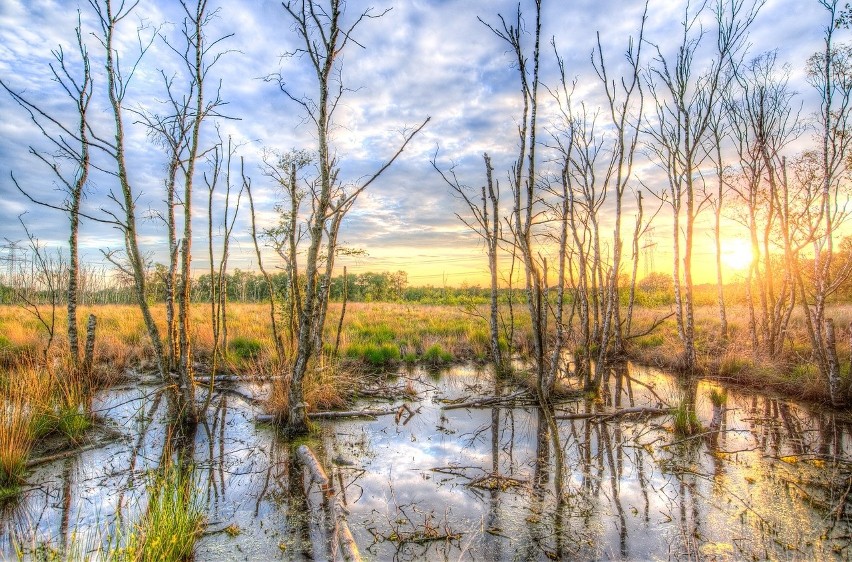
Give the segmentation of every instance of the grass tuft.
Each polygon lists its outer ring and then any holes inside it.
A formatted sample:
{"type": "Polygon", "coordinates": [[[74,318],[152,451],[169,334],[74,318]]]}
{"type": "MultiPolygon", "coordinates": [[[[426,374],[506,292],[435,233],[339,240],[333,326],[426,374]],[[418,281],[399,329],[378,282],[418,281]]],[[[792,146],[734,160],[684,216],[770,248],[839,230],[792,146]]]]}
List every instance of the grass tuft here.
{"type": "Polygon", "coordinates": [[[229,351],[232,356],[239,360],[250,360],[255,359],[260,356],[262,349],[262,343],[256,339],[239,336],[230,340],[228,344],[229,351]]]}
{"type": "Polygon", "coordinates": [[[203,507],[197,487],[190,470],[181,469],[173,464],[167,466],[149,476],[147,509],[127,539],[125,546],[112,552],[111,558],[117,562],[191,561],[196,541],[201,535],[205,523],[203,507]]]}
{"type": "Polygon", "coordinates": [[[684,403],[682,403],[674,409],[673,413],[674,429],[675,434],[680,437],[686,437],[696,435],[702,431],[702,427],[694,408],[684,403]]]}

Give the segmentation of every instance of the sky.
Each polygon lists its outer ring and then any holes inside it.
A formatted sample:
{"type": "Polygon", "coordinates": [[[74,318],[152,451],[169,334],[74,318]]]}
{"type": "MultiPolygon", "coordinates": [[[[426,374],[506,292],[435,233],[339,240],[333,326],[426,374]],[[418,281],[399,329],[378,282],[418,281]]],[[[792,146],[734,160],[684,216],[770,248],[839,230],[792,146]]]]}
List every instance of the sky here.
{"type": "MultiPolygon", "coordinates": [[[[502,0],[351,0],[346,7],[346,21],[372,6],[374,14],[390,9],[383,17],[362,22],[343,60],[343,80],[350,90],[344,98],[333,135],[343,180],[354,184],[377,169],[397,149],[404,131],[431,116],[431,121],[387,172],[364,193],[348,216],[341,233],[342,244],[366,251],[366,255],[340,258],[337,271],[346,265],[350,273],[405,270],[412,285],[486,284],[487,263],[482,243],[454,216],[466,210],[430,164],[433,157],[444,170],[453,166],[461,182],[476,189],[484,183],[483,152],[491,154],[496,177],[503,186],[518,146],[517,126],[521,111],[517,71],[504,44],[478,20],[498,24],[498,13],[513,18],[518,3],[502,0]]],[[[263,150],[313,149],[316,140],[298,107],[265,77],[279,72],[293,93],[311,92],[310,68],[303,59],[283,56],[297,46],[298,38],[280,2],[269,0],[210,0],[219,10],[208,35],[213,38],[233,34],[219,45],[226,51],[210,75],[220,82],[227,118],[218,122],[223,138],[231,137],[251,179],[259,226],[272,226],[277,220],[273,208],[280,195],[259,168],[263,150]]],[[[50,72],[52,53],[61,45],[71,61],[79,7],[84,31],[95,30],[88,3],[65,0],[0,0],[0,79],[52,113],[74,118],[50,72]]],[[[622,71],[628,38],[637,33],[644,4],[631,0],[544,0],[542,37],[557,44],[569,77],[577,80],[575,97],[594,110],[601,104],[601,89],[589,60],[598,32],[612,76],[622,71]]],[[[0,105],[0,245],[24,239],[19,214],[43,244],[65,245],[69,229],[62,213],[32,205],[14,187],[11,174],[32,194],[58,204],[63,200],[48,169],[27,151],[32,146],[43,150],[44,142],[28,117],[4,91],[0,105]]],[[[778,50],[778,59],[791,65],[791,85],[800,95],[803,119],[815,112],[815,97],[804,75],[805,60],[821,47],[827,14],[816,0],[767,0],[750,33],[749,54],[778,50]]],[[[139,193],[142,249],[155,261],[165,262],[163,226],[149,216],[163,201],[164,154],[147,138],[145,128],[128,116],[130,176],[139,193]]],[[[149,37],[156,27],[163,36],[176,39],[182,11],[175,0],[142,0],[120,30],[119,41],[123,62],[138,54],[138,37],[149,37]]],[[[141,60],[128,89],[127,107],[157,110],[163,99],[162,71],[169,75],[177,68],[174,54],[157,38],[141,60]]],[[[649,0],[645,39],[669,55],[676,45],[685,2],[649,0]]],[[[92,221],[83,221],[80,240],[83,262],[96,267],[105,264],[101,251],[123,247],[118,231],[92,221]]],[[[671,271],[670,218],[663,212],[657,217],[644,270],[671,271]]],[[[257,266],[249,231],[246,200],[233,234],[230,268],[253,269],[257,266]]],[[[194,267],[207,269],[206,186],[197,181],[194,267]]],[[[96,171],[88,188],[86,211],[98,215],[102,206],[115,212],[107,197],[115,182],[96,171]]],[[[631,185],[633,190],[664,188],[658,168],[640,156],[631,185]]],[[[696,252],[698,281],[711,279],[711,234],[705,227],[699,231],[696,252]]],[[[741,228],[726,219],[724,232],[733,276],[741,228]]],[[[556,87],[557,69],[551,46],[542,48],[542,82],[556,87]]],[[[100,47],[88,33],[84,35],[94,63],[96,88],[103,87],[100,47]]],[[[103,97],[95,101],[95,127],[109,127],[103,97]]],[[[551,120],[547,93],[542,94],[541,126],[546,131],[551,120]]],[[[220,245],[222,216],[217,214],[214,240],[220,245]]],[[[532,1],[520,1],[531,26],[532,1]]],[[[626,225],[632,225],[633,203],[626,207],[626,225]]],[[[267,267],[279,262],[267,249],[267,267]]],[[[551,156],[541,146],[542,168],[551,156]]],[[[214,204],[220,210],[224,195],[218,194],[214,204]]]]}

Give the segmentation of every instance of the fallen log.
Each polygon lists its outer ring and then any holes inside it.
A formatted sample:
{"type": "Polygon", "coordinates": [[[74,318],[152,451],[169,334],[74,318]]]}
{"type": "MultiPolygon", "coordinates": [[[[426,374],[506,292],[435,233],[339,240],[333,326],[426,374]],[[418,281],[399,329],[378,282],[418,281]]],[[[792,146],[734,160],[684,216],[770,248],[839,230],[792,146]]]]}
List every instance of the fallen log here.
{"type": "MultiPolygon", "coordinates": [[[[366,410],[344,411],[336,411],[308,412],[308,417],[312,419],[328,419],[351,418],[375,418],[381,416],[395,414],[398,409],[388,409],[386,410],[366,410]]],[[[258,414],[255,419],[257,422],[268,423],[276,421],[277,416],[272,414],[258,414]]]]}
{"type": "Polygon", "coordinates": [[[671,412],[671,408],[641,407],[633,407],[611,412],[595,412],[585,413],[565,414],[553,416],[558,420],[584,420],[606,421],[632,415],[664,415],[671,412]]]}
{"type": "Polygon", "coordinates": [[[310,472],[312,481],[317,483],[326,495],[334,493],[332,484],[319,461],[307,445],[302,445],[297,448],[297,456],[302,463],[310,472]]]}
{"type": "Polygon", "coordinates": [[[308,417],[314,419],[331,419],[353,417],[375,417],[394,414],[398,411],[395,407],[391,409],[375,410],[336,411],[312,412],[308,413],[308,417]]]}
{"type": "Polygon", "coordinates": [[[467,408],[475,408],[493,405],[514,400],[527,394],[527,392],[522,390],[509,395],[486,398],[462,403],[445,406],[441,409],[448,410],[467,408]]]}
{"type": "Polygon", "coordinates": [[[318,483],[324,495],[329,501],[332,513],[337,537],[344,559],[348,561],[360,562],[362,560],[356,543],[346,520],[347,511],[335,494],[334,487],[318,459],[307,445],[302,445],[297,448],[296,454],[300,461],[310,472],[312,482],[318,483]]]}

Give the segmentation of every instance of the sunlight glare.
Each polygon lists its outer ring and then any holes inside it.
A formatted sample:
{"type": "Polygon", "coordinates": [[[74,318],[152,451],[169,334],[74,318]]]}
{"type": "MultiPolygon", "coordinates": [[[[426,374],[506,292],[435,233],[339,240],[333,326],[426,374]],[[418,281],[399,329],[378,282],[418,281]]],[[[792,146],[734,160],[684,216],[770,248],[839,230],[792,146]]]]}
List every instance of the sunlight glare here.
{"type": "Polygon", "coordinates": [[[752,254],[750,245],[747,241],[740,239],[728,239],[723,242],[722,260],[724,264],[729,270],[738,271],[744,270],[748,267],[752,260],[752,254]]]}

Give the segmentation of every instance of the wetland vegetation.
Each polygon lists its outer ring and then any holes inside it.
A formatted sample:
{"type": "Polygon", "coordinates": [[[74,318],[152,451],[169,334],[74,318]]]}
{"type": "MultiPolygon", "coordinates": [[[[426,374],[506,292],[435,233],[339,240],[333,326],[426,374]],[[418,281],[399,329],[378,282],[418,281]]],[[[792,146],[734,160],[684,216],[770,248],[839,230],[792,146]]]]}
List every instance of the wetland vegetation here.
{"type": "Polygon", "coordinates": [[[814,0],[826,20],[818,49],[804,63],[813,115],[803,119],[790,68],[775,51],[749,52],[763,1],[731,0],[686,5],[673,44],[656,43],[646,3],[617,63],[599,34],[591,45],[591,80],[582,84],[566,70],[566,49],[542,31],[551,3],[535,0],[478,22],[508,70],[498,80],[512,84],[510,133],[459,168],[443,139],[418,158],[456,202],[457,234],[481,242],[480,273],[487,286],[411,287],[405,271],[351,274],[346,270],[366,252],[347,243],[349,221],[371,215],[359,207],[428,133],[432,117],[408,112],[394,139],[370,135],[350,100],[359,92],[346,65],[364,71],[362,33],[393,13],[339,0],[288,0],[276,6],[287,30],[287,52],[264,77],[296,120],[290,150],[238,140],[219,72],[233,71],[232,21],[206,0],[180,1],[177,23],[153,28],[143,16],[154,3],[90,0],[77,12],[71,49],[56,48],[47,67],[61,103],[0,76],[7,100],[34,126],[29,156],[45,168],[9,179],[31,210],[63,216],[68,244],[44,244],[25,213],[17,217],[26,241],[8,241],[0,292],[0,557],[38,560],[257,560],[847,559],[851,556],[852,428],[852,238],[846,237],[852,191],[852,47],[841,42],[852,16],[837,0],[814,0]],[[106,268],[98,275],[80,262],[81,227],[108,229],[115,238],[97,242],[106,268]],[[652,233],[658,226],[670,235],[671,272],[654,271],[652,233]],[[712,240],[703,274],[714,282],[698,284],[701,230],[712,240]],[[228,269],[239,252],[252,255],[252,272],[228,269]],[[737,245],[722,223],[742,234],[738,253],[724,258],[723,244],[737,245]]]}

